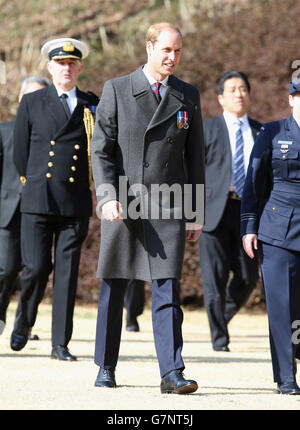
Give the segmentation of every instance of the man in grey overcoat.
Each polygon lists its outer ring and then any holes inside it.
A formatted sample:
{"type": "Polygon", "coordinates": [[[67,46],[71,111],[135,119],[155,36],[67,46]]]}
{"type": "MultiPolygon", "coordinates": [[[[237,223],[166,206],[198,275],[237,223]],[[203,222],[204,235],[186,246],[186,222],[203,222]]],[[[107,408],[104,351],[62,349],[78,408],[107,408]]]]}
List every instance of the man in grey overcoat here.
{"type": "Polygon", "coordinates": [[[196,381],[184,379],[182,372],[185,366],[181,354],[183,344],[182,327],[183,314],[180,307],[179,286],[184,254],[185,240],[196,241],[201,233],[204,209],[204,146],[199,92],[194,86],[179,79],[173,75],[180,59],[182,48],[182,37],[178,28],[168,23],[159,23],[151,26],[147,31],[146,47],[148,59],[146,64],[127,76],[110,80],[105,83],[101,99],[97,109],[94,134],[91,144],[92,167],[98,203],[98,209],[102,215],[100,252],[97,276],[102,278],[99,301],[95,351],[95,363],[100,367],[95,385],[101,387],[116,387],[115,370],[118,358],[121,334],[124,293],[131,278],[152,282],[152,315],[154,338],[161,376],[161,392],[182,394],[194,392],[198,387],[196,381]],[[169,199],[163,194],[158,198],[153,186],[163,184],[176,189],[169,199]],[[160,216],[149,212],[150,207],[159,210],[160,216]],[[182,207],[191,209],[188,216],[182,207]],[[170,217],[163,210],[168,206],[170,217]],[[180,189],[182,200],[178,199],[180,189]]]}

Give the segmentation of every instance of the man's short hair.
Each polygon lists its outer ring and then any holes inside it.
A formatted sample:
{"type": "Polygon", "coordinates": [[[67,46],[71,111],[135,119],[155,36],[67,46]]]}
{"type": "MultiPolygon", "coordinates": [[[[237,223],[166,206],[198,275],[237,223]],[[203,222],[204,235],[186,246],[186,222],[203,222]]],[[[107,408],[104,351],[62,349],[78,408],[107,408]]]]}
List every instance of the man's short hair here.
{"type": "Polygon", "coordinates": [[[24,79],[21,85],[20,94],[24,94],[25,90],[26,92],[26,87],[28,83],[33,83],[31,82],[37,83],[46,87],[46,86],[50,85],[50,81],[46,78],[42,77],[29,77],[25,79],[24,79]]]}
{"type": "Polygon", "coordinates": [[[245,83],[249,93],[251,88],[249,81],[246,75],[242,72],[235,71],[233,70],[234,71],[229,71],[224,73],[219,80],[217,84],[217,94],[219,95],[223,94],[224,90],[224,84],[226,80],[234,78],[238,78],[242,79],[245,83]]]}
{"type": "Polygon", "coordinates": [[[155,44],[160,34],[163,30],[171,30],[176,31],[180,36],[182,40],[182,35],[180,29],[176,26],[168,22],[159,22],[161,23],[156,23],[150,26],[147,31],[146,36],[146,42],[152,42],[153,46],[155,44]]]}

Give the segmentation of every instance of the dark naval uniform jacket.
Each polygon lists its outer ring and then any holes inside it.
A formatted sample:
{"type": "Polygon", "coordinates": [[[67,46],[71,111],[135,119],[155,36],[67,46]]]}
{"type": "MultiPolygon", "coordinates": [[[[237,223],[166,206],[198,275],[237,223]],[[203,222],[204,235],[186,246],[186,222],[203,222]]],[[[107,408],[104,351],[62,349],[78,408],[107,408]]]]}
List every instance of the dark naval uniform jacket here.
{"type": "MultiPolygon", "coordinates": [[[[91,145],[93,175],[96,189],[102,184],[109,184],[119,192],[118,181],[120,176],[128,177],[128,185],[141,184],[151,191],[151,184],[181,184],[191,184],[191,201],[194,209],[196,200],[196,184],[205,184],[204,147],[199,91],[194,86],[179,79],[173,75],[169,77],[167,90],[159,106],[143,70],[140,68],[131,74],[106,82],[96,114],[95,129],[91,145]],[[188,128],[178,128],[177,123],[177,113],[186,112],[188,120],[188,128]]],[[[98,272],[98,277],[107,278],[139,279],[149,281],[154,279],[175,278],[179,279],[181,275],[185,243],[185,219],[152,219],[150,214],[146,219],[134,219],[129,216],[124,221],[110,222],[103,219],[101,226],[101,241],[98,272]]],[[[100,205],[116,197],[109,193],[105,195],[96,195],[100,205]]],[[[204,193],[200,204],[204,212],[204,193]]]]}
{"type": "Polygon", "coordinates": [[[6,228],[9,224],[19,206],[21,194],[22,185],[19,179],[19,175],[13,162],[13,136],[15,121],[0,124],[0,228],[6,228]]]}
{"type": "Polygon", "coordinates": [[[21,206],[21,212],[28,213],[48,214],[66,216],[88,217],[92,215],[92,202],[89,181],[88,156],[87,140],[83,116],[84,107],[98,105],[98,98],[91,94],[83,92],[77,88],[77,105],[70,119],[67,119],[55,87],[52,85],[46,88],[26,95],[22,98],[17,115],[14,137],[14,161],[20,176],[27,179],[22,191],[21,206]]]}
{"type": "Polygon", "coordinates": [[[289,118],[278,121],[268,123],[262,126],[260,133],[255,143],[251,156],[244,189],[241,212],[241,234],[254,233],[258,235],[258,239],[269,244],[291,250],[300,251],[300,129],[292,114],[289,118]]]}

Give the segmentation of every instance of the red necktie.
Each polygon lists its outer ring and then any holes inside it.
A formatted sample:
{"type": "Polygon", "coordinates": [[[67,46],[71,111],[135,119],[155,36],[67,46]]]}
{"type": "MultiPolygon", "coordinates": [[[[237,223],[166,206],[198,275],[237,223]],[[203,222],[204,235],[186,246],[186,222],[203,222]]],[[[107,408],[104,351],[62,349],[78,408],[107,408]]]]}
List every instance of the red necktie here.
{"type": "Polygon", "coordinates": [[[162,84],[160,82],[156,82],[155,85],[156,89],[155,87],[154,93],[158,103],[158,105],[161,101],[161,96],[159,90],[162,84]]]}

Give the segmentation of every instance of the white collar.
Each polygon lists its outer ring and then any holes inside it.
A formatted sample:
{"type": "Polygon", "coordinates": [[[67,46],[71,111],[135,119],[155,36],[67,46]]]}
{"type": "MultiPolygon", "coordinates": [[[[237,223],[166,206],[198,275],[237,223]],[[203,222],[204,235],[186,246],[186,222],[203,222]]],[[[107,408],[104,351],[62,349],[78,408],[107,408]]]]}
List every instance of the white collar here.
{"type": "Polygon", "coordinates": [[[223,113],[226,123],[230,123],[232,125],[237,124],[240,120],[242,126],[248,123],[248,117],[246,112],[242,117],[237,118],[235,115],[234,115],[228,111],[224,110],[223,113]]]}
{"type": "Polygon", "coordinates": [[[71,98],[75,98],[77,97],[76,92],[76,86],[74,86],[71,90],[67,91],[64,90],[59,87],[55,87],[57,91],[59,98],[62,94],[66,94],[69,95],[67,96],[71,98]]]}
{"type": "MultiPolygon", "coordinates": [[[[151,86],[157,82],[153,77],[148,71],[146,66],[144,66],[143,69],[142,69],[151,86]]],[[[164,80],[160,81],[161,84],[165,86],[168,86],[168,82],[169,76],[167,76],[164,80]]]]}

